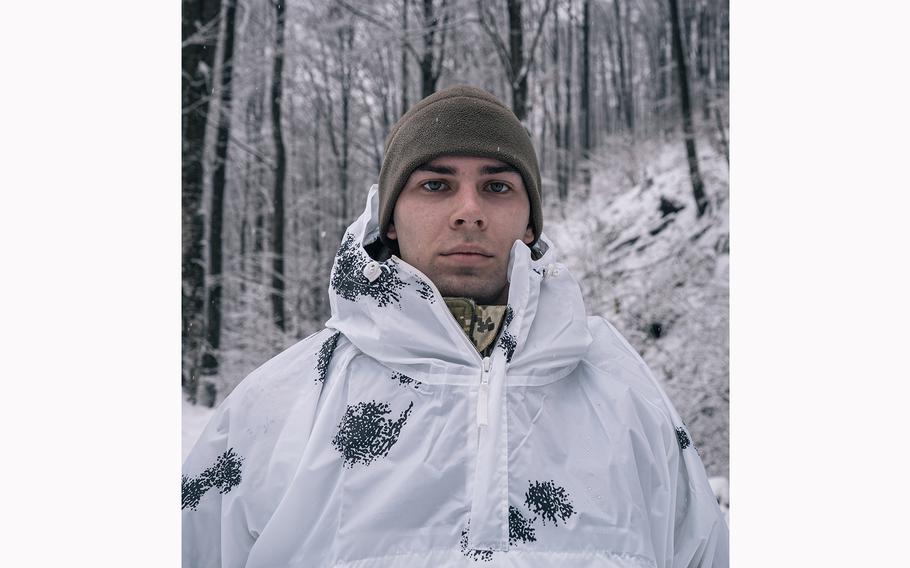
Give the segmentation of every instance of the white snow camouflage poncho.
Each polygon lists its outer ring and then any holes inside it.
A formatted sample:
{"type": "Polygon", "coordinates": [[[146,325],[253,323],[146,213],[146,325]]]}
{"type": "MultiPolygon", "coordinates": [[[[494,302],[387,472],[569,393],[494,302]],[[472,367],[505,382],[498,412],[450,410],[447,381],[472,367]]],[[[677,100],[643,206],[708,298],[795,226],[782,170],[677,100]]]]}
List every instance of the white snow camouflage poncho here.
{"type": "Polygon", "coordinates": [[[332,316],[325,329],[276,356],[244,379],[221,405],[186,460],[183,473],[183,566],[188,567],[453,567],[457,566],[562,567],[645,567],[728,566],[727,527],[707,481],[704,468],[682,421],[636,351],[601,317],[586,317],[578,284],[562,264],[555,263],[553,246],[543,237],[538,261],[520,240],[511,249],[508,307],[493,355],[483,359],[452,316],[432,282],[398,257],[376,263],[362,247],[378,238],[377,189],[371,187],[365,212],[347,231],[332,270],[330,288],[332,316]]]}

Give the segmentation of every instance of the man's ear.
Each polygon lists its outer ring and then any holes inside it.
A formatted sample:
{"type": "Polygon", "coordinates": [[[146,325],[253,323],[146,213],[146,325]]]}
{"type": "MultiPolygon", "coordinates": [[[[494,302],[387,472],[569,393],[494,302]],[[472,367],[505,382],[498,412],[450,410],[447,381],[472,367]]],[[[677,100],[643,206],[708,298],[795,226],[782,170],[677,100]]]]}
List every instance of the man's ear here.
{"type": "Polygon", "coordinates": [[[387,229],[386,234],[387,238],[391,240],[397,240],[397,232],[394,225],[394,222],[390,222],[387,229]]]}
{"type": "Polygon", "coordinates": [[[526,232],[522,239],[525,244],[530,245],[530,243],[534,241],[534,233],[533,228],[529,225],[526,230],[526,232]]]}

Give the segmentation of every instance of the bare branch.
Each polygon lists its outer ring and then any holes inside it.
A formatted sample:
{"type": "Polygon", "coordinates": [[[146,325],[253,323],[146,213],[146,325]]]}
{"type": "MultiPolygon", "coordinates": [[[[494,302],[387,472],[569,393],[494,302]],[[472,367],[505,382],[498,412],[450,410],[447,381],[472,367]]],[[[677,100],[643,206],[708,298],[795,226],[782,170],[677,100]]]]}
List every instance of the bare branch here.
{"type": "Polygon", "coordinates": [[[368,13],[357,7],[353,6],[345,0],[337,0],[337,3],[354,15],[363,19],[370,23],[388,31],[395,32],[400,38],[404,46],[412,55],[415,59],[420,60],[418,52],[404,34],[399,30],[394,28],[382,20],[377,16],[368,13]]]}
{"type": "Polygon", "coordinates": [[[337,161],[339,153],[337,137],[334,126],[334,114],[333,101],[328,88],[328,84],[330,80],[327,64],[328,57],[326,50],[325,42],[320,38],[319,42],[320,50],[322,57],[320,63],[323,79],[321,89],[325,98],[325,103],[327,107],[327,111],[324,115],[327,123],[327,132],[333,153],[337,161]]]}
{"type": "Polygon", "coordinates": [[[491,21],[487,21],[487,16],[493,15],[487,13],[487,6],[483,0],[478,0],[477,5],[479,17],[479,21],[482,27],[493,43],[497,53],[507,73],[511,79],[514,75],[511,68],[511,64],[508,51],[507,51],[503,42],[495,28],[495,20],[491,17],[491,21]]]}
{"type": "Polygon", "coordinates": [[[441,9],[443,12],[443,20],[441,26],[437,28],[441,33],[438,56],[436,60],[437,64],[436,69],[431,71],[434,83],[438,80],[441,74],[445,57],[447,40],[449,29],[448,24],[451,18],[451,12],[448,8],[447,4],[447,0],[442,0],[441,9]]]}
{"type": "Polygon", "coordinates": [[[352,5],[345,0],[337,0],[337,3],[354,15],[363,19],[374,25],[386,30],[395,31],[391,26],[381,19],[381,17],[367,12],[360,8],[352,5]]]}
{"type": "Polygon", "coordinates": [[[527,58],[515,81],[516,85],[526,76],[535,59],[536,48],[542,32],[546,17],[551,8],[552,0],[547,0],[543,11],[540,17],[537,28],[528,53],[527,58]]]}
{"type": "Polygon", "coordinates": [[[184,40],[181,45],[181,49],[193,45],[198,45],[209,44],[216,40],[219,33],[220,19],[220,15],[217,15],[201,26],[197,22],[197,27],[196,31],[184,40]]]}
{"type": "Polygon", "coordinates": [[[230,133],[229,136],[230,141],[240,149],[253,156],[256,160],[272,169],[276,168],[274,162],[260,153],[255,149],[239,139],[234,133],[230,133]]]}
{"type": "MultiPolygon", "coordinates": [[[[438,18],[435,14],[433,8],[433,0],[423,0],[423,12],[424,32],[423,36],[424,44],[424,49],[423,58],[431,58],[434,50],[434,41],[436,29],[438,22],[438,18]]],[[[432,69],[429,71],[432,73],[432,69]]]]}

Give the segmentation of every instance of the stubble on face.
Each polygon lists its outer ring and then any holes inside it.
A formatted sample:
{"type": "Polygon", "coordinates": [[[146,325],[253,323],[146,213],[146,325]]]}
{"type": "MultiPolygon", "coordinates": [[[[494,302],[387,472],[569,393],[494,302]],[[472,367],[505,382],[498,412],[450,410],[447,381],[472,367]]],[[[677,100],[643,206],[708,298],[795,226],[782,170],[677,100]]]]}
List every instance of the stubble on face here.
{"type": "Polygon", "coordinates": [[[444,267],[431,267],[427,276],[434,282],[443,297],[463,297],[473,299],[476,303],[484,305],[504,305],[508,298],[508,253],[504,256],[498,256],[489,268],[483,269],[468,266],[444,267]]]}
{"type": "Polygon", "coordinates": [[[497,160],[484,158],[445,156],[419,167],[408,179],[397,201],[388,236],[397,240],[401,258],[425,274],[434,284],[443,296],[470,298],[481,304],[505,304],[508,297],[508,263],[511,249],[516,239],[530,244],[534,236],[528,224],[530,206],[521,176],[515,169],[497,160]]]}

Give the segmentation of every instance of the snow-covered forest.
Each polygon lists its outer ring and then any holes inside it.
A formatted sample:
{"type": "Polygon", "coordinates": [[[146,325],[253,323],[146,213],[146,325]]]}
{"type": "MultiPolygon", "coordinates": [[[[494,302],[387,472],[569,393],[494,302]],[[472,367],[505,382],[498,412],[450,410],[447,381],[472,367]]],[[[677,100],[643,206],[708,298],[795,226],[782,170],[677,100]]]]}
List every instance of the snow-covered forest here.
{"type": "Polygon", "coordinates": [[[554,240],[562,258],[582,284],[589,313],[604,314],[641,353],[685,419],[710,475],[728,476],[728,5],[726,0],[292,0],[183,0],[182,181],[183,240],[182,297],[183,392],[187,402],[184,443],[192,440],[208,408],[220,402],[247,373],[293,343],[322,328],[329,315],[327,289],[329,270],[343,230],[360,212],[369,186],[377,181],[385,136],[398,117],[412,104],[439,89],[462,82],[484,88],[509,104],[534,137],[543,179],[545,232],[554,240]]]}

